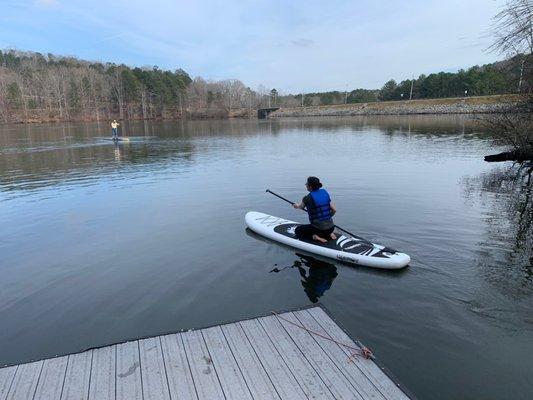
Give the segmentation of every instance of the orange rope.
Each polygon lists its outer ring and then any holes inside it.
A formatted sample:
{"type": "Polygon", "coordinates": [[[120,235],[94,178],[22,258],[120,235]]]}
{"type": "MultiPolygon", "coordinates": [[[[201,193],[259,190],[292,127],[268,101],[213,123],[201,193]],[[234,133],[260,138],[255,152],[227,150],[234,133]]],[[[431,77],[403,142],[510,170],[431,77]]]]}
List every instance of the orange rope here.
{"type": "Polygon", "coordinates": [[[305,330],[311,334],[313,334],[322,338],[333,342],[341,346],[348,348],[352,353],[348,358],[348,362],[351,362],[356,356],[360,356],[366,359],[370,359],[373,358],[373,354],[369,348],[363,346],[362,348],[352,346],[335,340],[328,336],[326,336],[318,332],[313,331],[302,325],[297,324],[283,317],[275,311],[272,311],[272,314],[288,323],[289,323],[301,329],[305,330]]]}

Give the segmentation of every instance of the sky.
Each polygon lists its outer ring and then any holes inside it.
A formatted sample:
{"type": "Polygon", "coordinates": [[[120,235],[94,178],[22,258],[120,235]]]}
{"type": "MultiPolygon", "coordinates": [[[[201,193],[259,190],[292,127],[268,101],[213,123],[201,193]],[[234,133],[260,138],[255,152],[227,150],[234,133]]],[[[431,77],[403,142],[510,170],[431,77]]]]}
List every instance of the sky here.
{"type": "Polygon", "coordinates": [[[353,0],[349,1],[281,0],[218,1],[212,0],[154,0],[148,1],[126,0],[0,0],[0,47],[66,55],[96,61],[123,63],[130,66],[157,66],[164,69],[184,68],[192,77],[199,76],[209,80],[238,79],[255,90],[260,84],[286,94],[293,93],[361,88],[379,88],[389,79],[401,80],[441,71],[454,71],[499,60],[502,56],[485,51],[491,41],[489,33],[492,18],[504,4],[504,0],[353,0]]]}

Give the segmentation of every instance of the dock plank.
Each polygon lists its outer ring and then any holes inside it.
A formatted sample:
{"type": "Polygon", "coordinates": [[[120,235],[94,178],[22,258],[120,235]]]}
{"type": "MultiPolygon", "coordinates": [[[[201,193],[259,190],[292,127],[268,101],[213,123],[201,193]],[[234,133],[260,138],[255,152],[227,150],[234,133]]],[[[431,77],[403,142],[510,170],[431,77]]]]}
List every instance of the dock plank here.
{"type": "Polygon", "coordinates": [[[111,346],[99,348],[93,350],[93,358],[91,372],[89,391],[89,400],[115,400],[116,380],[115,381],[116,358],[116,345],[111,346]]]}
{"type": "MultiPolygon", "coordinates": [[[[356,387],[358,391],[364,399],[368,399],[385,400],[384,396],[379,390],[350,357],[341,349],[339,345],[332,341],[328,340],[316,335],[310,335],[317,343],[330,357],[341,370],[350,378],[350,382],[356,387]]],[[[321,326],[306,310],[301,310],[293,313],[301,325],[313,331],[329,337],[328,333],[321,326]]]]}
{"type": "Polygon", "coordinates": [[[8,392],[11,386],[12,382],[17,370],[17,365],[12,367],[8,367],[0,369],[0,400],[5,400],[8,392]]]}
{"type": "Polygon", "coordinates": [[[320,376],[335,398],[340,399],[356,399],[363,400],[363,396],[350,382],[336,364],[332,362],[330,358],[307,331],[293,324],[300,324],[293,313],[287,313],[282,316],[275,318],[278,322],[287,332],[309,362],[320,376]]]}
{"type": "Polygon", "coordinates": [[[263,328],[257,320],[248,320],[238,323],[242,328],[245,335],[256,353],[274,385],[277,392],[283,400],[304,400],[308,398],[295,376],[283,359],[263,328]]]}
{"type": "Polygon", "coordinates": [[[7,400],[22,400],[33,399],[44,361],[41,361],[20,365],[15,375],[7,396],[7,400]]]}
{"type": "Polygon", "coordinates": [[[45,360],[40,376],[34,397],[36,399],[41,399],[60,400],[61,395],[65,378],[65,375],[68,362],[68,356],[45,360]]]}
{"type": "Polygon", "coordinates": [[[325,399],[333,399],[335,398],[316,370],[309,363],[301,351],[288,334],[274,317],[266,317],[260,318],[256,321],[261,325],[276,348],[281,357],[295,376],[307,397],[325,399]]]}
{"type": "Polygon", "coordinates": [[[89,384],[90,380],[93,350],[90,350],[85,352],[69,355],[64,384],[61,400],[87,400],[89,393],[89,384]]]}
{"type": "Polygon", "coordinates": [[[141,369],[139,353],[139,345],[138,341],[131,341],[117,345],[116,364],[116,400],[143,400],[141,378],[141,369]]]}
{"type": "MultiPolygon", "coordinates": [[[[208,349],[227,400],[253,400],[251,393],[229,346],[220,327],[216,326],[201,331],[208,349]]],[[[241,367],[246,368],[246,364],[241,367]]]]}
{"type": "Polygon", "coordinates": [[[139,343],[141,366],[142,386],[143,396],[145,400],[170,400],[170,396],[161,345],[159,337],[140,340],[139,343]]]}
{"type": "Polygon", "coordinates": [[[200,331],[189,331],[181,334],[183,341],[185,350],[189,363],[198,397],[202,400],[220,399],[224,399],[224,394],[211,358],[207,349],[200,331]]]}
{"type": "Polygon", "coordinates": [[[167,373],[170,394],[172,399],[187,400],[198,400],[191,372],[183,344],[183,342],[180,334],[163,335],[161,338],[162,349],[165,356],[164,360],[167,373]]]}
{"type": "Polygon", "coordinates": [[[335,399],[335,397],[329,389],[318,372],[313,367],[304,356],[302,352],[275,318],[274,316],[258,318],[258,321],[263,327],[270,338],[274,338],[273,342],[279,353],[294,374],[307,396],[312,398],[329,399],[335,399]]]}
{"type": "MultiPolygon", "coordinates": [[[[365,360],[355,356],[352,361],[357,364],[386,398],[391,399],[405,400],[410,398],[371,360],[365,360]]],[[[329,317],[323,309],[316,307],[307,310],[332,338],[343,343],[358,347],[348,335],[329,317]]],[[[347,356],[350,355],[349,350],[342,346],[340,346],[347,356]]]]}
{"type": "Polygon", "coordinates": [[[250,391],[254,399],[271,400],[279,400],[281,399],[266,371],[247,338],[242,328],[238,323],[223,325],[221,328],[224,335],[238,364],[242,366],[241,371],[250,391]]]}

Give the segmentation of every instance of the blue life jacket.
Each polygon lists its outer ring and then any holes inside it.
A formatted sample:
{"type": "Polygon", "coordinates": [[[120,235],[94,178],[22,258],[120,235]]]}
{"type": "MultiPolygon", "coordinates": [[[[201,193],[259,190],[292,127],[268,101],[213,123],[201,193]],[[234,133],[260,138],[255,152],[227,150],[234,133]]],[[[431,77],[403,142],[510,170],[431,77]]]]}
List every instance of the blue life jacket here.
{"type": "Polygon", "coordinates": [[[324,221],[329,220],[332,218],[330,205],[331,201],[329,194],[325,189],[319,188],[321,189],[315,190],[310,192],[310,196],[313,201],[311,206],[308,206],[307,210],[311,224],[315,220],[324,221]]]}

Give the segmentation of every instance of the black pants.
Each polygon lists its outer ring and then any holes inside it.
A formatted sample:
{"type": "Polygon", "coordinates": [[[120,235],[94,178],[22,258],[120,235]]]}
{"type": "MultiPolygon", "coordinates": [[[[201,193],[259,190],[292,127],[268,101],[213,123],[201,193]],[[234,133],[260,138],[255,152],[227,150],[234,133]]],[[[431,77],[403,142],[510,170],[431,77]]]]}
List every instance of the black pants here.
{"type": "Polygon", "coordinates": [[[310,241],[312,240],[312,236],[316,234],[316,235],[325,239],[329,240],[331,234],[334,230],[334,227],[326,230],[321,230],[310,224],[305,225],[299,225],[295,230],[296,237],[300,240],[305,240],[310,241]]]}

